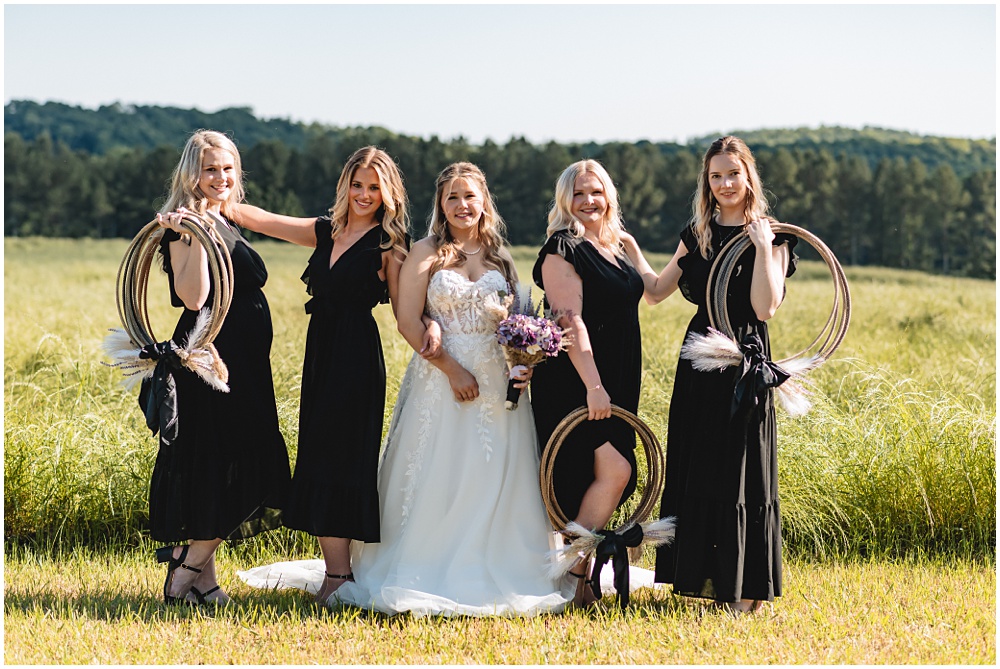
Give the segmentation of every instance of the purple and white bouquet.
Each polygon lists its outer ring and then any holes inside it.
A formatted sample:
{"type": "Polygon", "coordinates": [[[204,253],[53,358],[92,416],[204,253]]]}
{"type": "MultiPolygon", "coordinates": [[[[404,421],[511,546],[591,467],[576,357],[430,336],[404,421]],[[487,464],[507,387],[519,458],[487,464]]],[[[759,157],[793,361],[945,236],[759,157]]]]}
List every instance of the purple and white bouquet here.
{"type": "MultiPolygon", "coordinates": [[[[501,346],[510,371],[517,366],[533,367],[548,358],[556,356],[561,351],[566,350],[570,343],[567,333],[552,319],[539,315],[539,308],[531,300],[530,286],[521,285],[509,310],[508,316],[499,323],[497,330],[497,339],[501,346]]],[[[506,410],[516,410],[521,390],[514,387],[515,379],[511,377],[508,384],[505,405],[506,410]]]]}

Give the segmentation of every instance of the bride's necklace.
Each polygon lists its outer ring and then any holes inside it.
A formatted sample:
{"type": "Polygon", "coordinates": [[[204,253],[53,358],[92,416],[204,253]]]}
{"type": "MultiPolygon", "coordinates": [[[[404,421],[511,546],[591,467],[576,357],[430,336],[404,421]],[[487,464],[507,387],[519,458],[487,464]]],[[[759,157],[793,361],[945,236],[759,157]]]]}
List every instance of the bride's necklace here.
{"type": "Polygon", "coordinates": [[[459,248],[459,251],[464,254],[468,256],[476,255],[480,253],[483,249],[483,247],[481,244],[480,248],[475,251],[468,251],[463,248],[459,248]]]}

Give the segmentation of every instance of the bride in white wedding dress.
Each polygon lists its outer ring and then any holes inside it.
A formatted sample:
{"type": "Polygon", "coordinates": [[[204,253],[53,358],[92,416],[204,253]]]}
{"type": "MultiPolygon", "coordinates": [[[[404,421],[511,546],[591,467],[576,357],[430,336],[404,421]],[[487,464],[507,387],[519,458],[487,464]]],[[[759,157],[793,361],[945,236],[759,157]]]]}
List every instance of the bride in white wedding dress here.
{"type": "MultiPolygon", "coordinates": [[[[480,169],[469,163],[455,163],[438,176],[436,202],[428,237],[415,244],[400,272],[399,331],[416,350],[426,329],[420,317],[426,311],[442,328],[441,352],[430,360],[415,354],[408,366],[397,399],[378,474],[381,520],[381,542],[352,544],[353,580],[346,581],[328,599],[390,614],[408,612],[417,615],[531,615],[562,610],[572,598],[574,585],[545,576],[552,535],[538,487],[538,451],[530,404],[524,400],[516,411],[504,410],[508,370],[494,331],[504,315],[499,299],[516,285],[516,273],[508,251],[503,247],[502,226],[480,169]]],[[[239,574],[253,586],[320,588],[322,561],[275,564],[239,574]]]]}

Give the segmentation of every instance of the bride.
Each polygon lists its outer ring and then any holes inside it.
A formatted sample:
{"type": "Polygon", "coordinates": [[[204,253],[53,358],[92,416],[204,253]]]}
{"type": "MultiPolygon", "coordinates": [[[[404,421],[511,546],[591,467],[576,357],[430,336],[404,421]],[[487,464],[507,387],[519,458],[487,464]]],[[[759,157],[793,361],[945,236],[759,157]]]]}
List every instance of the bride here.
{"type": "MultiPolygon", "coordinates": [[[[503,244],[503,222],[495,208],[481,169],[464,161],[445,168],[438,177],[428,236],[414,245],[401,269],[398,329],[414,349],[421,348],[425,327],[420,317],[426,310],[442,329],[442,349],[435,358],[413,356],[402,381],[379,468],[381,543],[352,543],[352,577],[331,594],[329,604],[346,603],[391,614],[405,612],[417,615],[530,615],[563,609],[574,593],[572,585],[545,575],[551,533],[538,487],[538,452],[530,405],[523,401],[515,412],[503,409],[508,373],[494,330],[505,314],[499,299],[518,284],[512,258],[503,244]]],[[[250,585],[317,588],[323,574],[301,572],[301,563],[284,563],[240,573],[250,585]]],[[[520,373],[523,387],[531,372],[520,373]]]]}

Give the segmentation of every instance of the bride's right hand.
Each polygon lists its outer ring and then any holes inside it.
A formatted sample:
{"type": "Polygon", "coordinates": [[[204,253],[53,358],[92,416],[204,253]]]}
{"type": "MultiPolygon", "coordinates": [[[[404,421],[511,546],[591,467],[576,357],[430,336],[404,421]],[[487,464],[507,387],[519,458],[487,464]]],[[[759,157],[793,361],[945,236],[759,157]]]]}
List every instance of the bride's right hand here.
{"type": "Polygon", "coordinates": [[[449,381],[456,400],[460,402],[467,401],[474,401],[479,395],[479,387],[476,378],[467,370],[459,365],[456,365],[457,369],[448,375],[449,381]]]}

